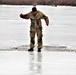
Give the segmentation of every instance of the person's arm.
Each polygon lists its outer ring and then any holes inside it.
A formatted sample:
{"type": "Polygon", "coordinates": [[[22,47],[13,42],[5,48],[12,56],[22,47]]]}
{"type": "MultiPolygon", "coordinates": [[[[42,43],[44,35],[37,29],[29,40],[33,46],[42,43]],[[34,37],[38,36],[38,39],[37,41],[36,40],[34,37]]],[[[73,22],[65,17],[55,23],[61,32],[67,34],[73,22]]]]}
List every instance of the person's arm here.
{"type": "Polygon", "coordinates": [[[41,16],[41,18],[45,20],[47,27],[49,24],[49,20],[47,16],[41,12],[39,12],[41,16]]]}
{"type": "Polygon", "coordinates": [[[45,20],[47,27],[49,24],[49,20],[47,16],[43,14],[42,18],[45,20]]]}
{"type": "Polygon", "coordinates": [[[31,18],[30,17],[30,13],[24,14],[21,13],[20,16],[20,18],[27,19],[31,18]]]}

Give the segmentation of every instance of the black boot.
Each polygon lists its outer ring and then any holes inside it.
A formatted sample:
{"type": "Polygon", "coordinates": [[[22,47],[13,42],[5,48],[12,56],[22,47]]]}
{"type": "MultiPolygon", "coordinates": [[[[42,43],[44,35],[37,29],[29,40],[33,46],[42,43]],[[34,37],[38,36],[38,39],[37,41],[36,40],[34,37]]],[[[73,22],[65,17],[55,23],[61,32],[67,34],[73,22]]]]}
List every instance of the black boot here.
{"type": "Polygon", "coordinates": [[[38,48],[38,52],[41,52],[41,48],[38,48]]]}
{"type": "Polygon", "coordinates": [[[33,48],[29,48],[31,49],[28,49],[28,51],[33,51],[33,48]]]}

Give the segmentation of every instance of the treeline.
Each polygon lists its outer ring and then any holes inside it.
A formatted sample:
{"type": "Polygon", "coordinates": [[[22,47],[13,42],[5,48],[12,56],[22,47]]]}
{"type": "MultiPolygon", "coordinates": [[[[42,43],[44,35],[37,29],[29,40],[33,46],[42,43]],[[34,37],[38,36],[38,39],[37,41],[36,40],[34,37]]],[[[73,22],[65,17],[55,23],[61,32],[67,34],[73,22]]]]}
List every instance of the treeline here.
{"type": "Polygon", "coordinates": [[[31,4],[35,3],[39,5],[67,5],[76,6],[76,0],[0,0],[0,4],[4,4],[13,5],[33,5],[31,4]]]}

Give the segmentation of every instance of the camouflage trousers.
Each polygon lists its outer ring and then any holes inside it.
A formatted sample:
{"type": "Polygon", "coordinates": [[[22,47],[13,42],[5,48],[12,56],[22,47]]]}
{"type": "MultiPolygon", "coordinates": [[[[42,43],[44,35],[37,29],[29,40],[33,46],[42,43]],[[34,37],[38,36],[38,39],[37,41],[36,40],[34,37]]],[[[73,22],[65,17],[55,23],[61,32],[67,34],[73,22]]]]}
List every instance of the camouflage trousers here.
{"type": "Polygon", "coordinates": [[[37,29],[33,27],[30,27],[30,48],[34,48],[35,40],[35,34],[37,34],[37,38],[38,48],[42,48],[42,35],[43,37],[42,33],[42,29],[37,29]]]}

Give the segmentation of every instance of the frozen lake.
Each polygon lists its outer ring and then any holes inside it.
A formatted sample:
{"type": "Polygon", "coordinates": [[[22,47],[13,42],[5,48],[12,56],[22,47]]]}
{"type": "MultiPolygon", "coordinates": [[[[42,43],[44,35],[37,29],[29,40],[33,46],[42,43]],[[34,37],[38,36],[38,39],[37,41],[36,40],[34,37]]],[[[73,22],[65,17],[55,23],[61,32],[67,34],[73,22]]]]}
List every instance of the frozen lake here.
{"type": "Polygon", "coordinates": [[[76,53],[72,52],[54,52],[46,51],[42,51],[42,53],[39,53],[35,51],[34,52],[20,51],[0,51],[0,75],[76,75],[76,53]]]}
{"type": "Polygon", "coordinates": [[[50,23],[48,27],[46,26],[44,21],[42,19],[43,29],[43,36],[44,34],[43,40],[44,46],[41,53],[39,53],[35,50],[37,50],[36,46],[34,52],[29,52],[27,51],[29,47],[30,40],[29,36],[30,26],[30,20],[24,20],[19,17],[19,14],[22,13],[26,13],[30,11],[32,7],[33,6],[9,6],[1,5],[0,8],[0,75],[76,75],[76,52],[75,54],[76,47],[76,7],[68,7],[62,6],[64,7],[58,6],[59,7],[45,6],[37,6],[38,10],[40,10],[49,17],[50,23]],[[75,49],[74,51],[71,49],[75,49]]]}
{"type": "MultiPolygon", "coordinates": [[[[48,27],[45,24],[44,20],[42,20],[43,28],[43,42],[44,46],[53,46],[51,45],[56,46],[67,46],[69,48],[76,48],[76,7],[68,7],[62,6],[64,7],[58,6],[59,7],[45,6],[37,6],[38,10],[42,11],[45,14],[49,17],[50,23],[48,27]]],[[[24,45],[29,45],[30,41],[29,35],[30,27],[30,20],[24,20],[19,17],[19,14],[22,13],[26,13],[30,11],[31,11],[32,6],[7,6],[1,5],[0,8],[0,49],[5,48],[14,47],[24,45]]]]}

